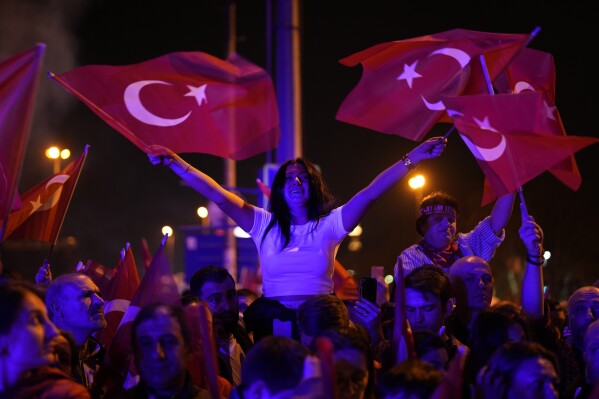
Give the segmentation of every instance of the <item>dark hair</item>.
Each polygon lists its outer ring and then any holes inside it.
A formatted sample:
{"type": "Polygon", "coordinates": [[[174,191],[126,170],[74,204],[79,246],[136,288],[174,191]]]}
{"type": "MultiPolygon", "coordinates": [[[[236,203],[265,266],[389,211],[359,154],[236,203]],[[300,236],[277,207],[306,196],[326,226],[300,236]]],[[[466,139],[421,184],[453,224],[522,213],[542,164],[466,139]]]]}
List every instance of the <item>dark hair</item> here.
{"type": "Polygon", "coordinates": [[[365,355],[369,376],[364,398],[369,398],[373,397],[375,389],[375,383],[376,373],[374,365],[374,358],[367,332],[363,329],[356,328],[356,327],[348,327],[325,330],[317,335],[311,345],[314,351],[319,338],[323,337],[329,339],[332,344],[335,351],[346,349],[353,349],[357,350],[365,355]]]}
{"type": "MultiPolygon", "coordinates": [[[[442,191],[438,191],[430,194],[422,199],[420,203],[420,209],[433,205],[448,205],[452,207],[456,210],[456,217],[459,213],[458,201],[452,196],[442,191]]],[[[416,230],[419,235],[423,236],[422,228],[426,223],[430,215],[422,215],[417,218],[416,223],[416,230]]]]}
{"type": "Polygon", "coordinates": [[[468,356],[465,368],[465,378],[472,383],[474,383],[479,370],[486,364],[495,351],[508,341],[508,331],[511,326],[516,325],[520,325],[525,334],[525,339],[528,339],[528,323],[522,311],[514,305],[510,304],[505,304],[494,306],[479,313],[473,323],[471,336],[472,340],[470,348],[470,356],[468,356]]]}
{"type": "Polygon", "coordinates": [[[408,359],[390,368],[383,373],[380,378],[377,387],[379,397],[394,396],[403,393],[403,397],[408,397],[429,398],[442,381],[444,375],[430,363],[416,359],[408,359]]]}
{"type": "Polygon", "coordinates": [[[235,283],[234,279],[231,275],[226,268],[218,266],[212,265],[207,265],[196,271],[192,276],[190,280],[190,293],[201,299],[201,294],[202,288],[206,282],[213,282],[220,283],[224,282],[228,277],[235,283]]]}
{"type": "Polygon", "coordinates": [[[295,388],[300,382],[303,376],[304,359],[309,355],[310,351],[304,346],[297,341],[281,336],[266,336],[260,340],[248,350],[241,370],[242,384],[240,388],[242,391],[257,381],[262,380],[267,386],[271,393],[277,393],[284,390],[295,388]]]}
{"type": "Polygon", "coordinates": [[[321,174],[315,165],[306,159],[302,158],[297,158],[283,163],[275,175],[272,185],[270,197],[267,209],[273,214],[273,218],[265,230],[263,237],[277,224],[281,233],[285,239],[282,249],[286,247],[289,243],[291,235],[290,229],[291,223],[291,217],[288,205],[285,199],[284,190],[286,179],[286,171],[288,166],[298,164],[303,165],[310,177],[309,182],[308,219],[318,221],[323,217],[327,215],[334,209],[335,199],[330,193],[321,174]]]}
{"type": "Polygon", "coordinates": [[[405,288],[410,288],[418,291],[422,293],[430,293],[439,298],[442,306],[445,308],[451,296],[451,283],[448,274],[440,267],[433,265],[425,265],[411,271],[405,278],[404,283],[405,288]]]}
{"type": "Polygon", "coordinates": [[[552,363],[558,376],[560,375],[559,368],[555,354],[538,343],[529,341],[521,342],[509,342],[500,347],[491,357],[487,363],[487,369],[485,373],[488,373],[495,378],[502,377],[507,390],[509,389],[513,381],[513,377],[522,363],[530,359],[536,359],[538,358],[545,359],[552,363]]]}
{"type": "Polygon", "coordinates": [[[186,320],[184,312],[182,307],[166,303],[156,302],[142,307],[141,309],[134,319],[131,330],[132,345],[135,347],[136,341],[136,332],[139,325],[145,321],[155,317],[160,309],[166,309],[168,314],[176,320],[180,327],[181,334],[183,338],[186,347],[191,349],[191,336],[189,327],[186,320]]]}
{"type": "Polygon", "coordinates": [[[0,334],[4,335],[8,333],[17,319],[24,300],[27,294],[32,294],[37,296],[43,301],[44,292],[34,285],[22,280],[6,279],[1,279],[0,284],[0,334]]]}
{"type": "Polygon", "coordinates": [[[333,295],[327,294],[320,294],[306,300],[298,307],[297,316],[297,321],[299,329],[306,334],[314,337],[320,332],[328,329],[348,327],[350,321],[349,312],[344,302],[339,298],[333,295]]]}

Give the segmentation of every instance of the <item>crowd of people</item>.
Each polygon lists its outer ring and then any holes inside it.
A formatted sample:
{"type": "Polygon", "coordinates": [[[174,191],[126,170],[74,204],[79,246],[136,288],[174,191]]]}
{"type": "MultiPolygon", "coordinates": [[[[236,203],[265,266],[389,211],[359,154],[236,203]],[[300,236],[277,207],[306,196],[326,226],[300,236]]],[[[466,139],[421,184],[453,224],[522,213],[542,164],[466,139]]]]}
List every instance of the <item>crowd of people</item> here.
{"type": "Polygon", "coordinates": [[[587,285],[570,294],[563,319],[546,304],[543,288],[543,230],[523,208],[520,234],[526,260],[519,303],[494,300],[494,277],[490,263],[498,246],[503,242],[515,199],[514,193],[498,198],[490,215],[468,233],[457,232],[458,202],[446,192],[436,192],[422,199],[416,228],[423,240],[399,253],[394,270],[395,282],[389,285],[374,303],[362,298],[347,300],[336,295],[333,281],[334,261],[339,245],[374,202],[423,161],[439,157],[447,144],[444,138],[432,138],[420,144],[341,206],[337,206],[316,166],[301,157],[283,164],[274,178],[267,210],[253,206],[166,148],[154,146],[148,150],[151,163],[169,166],[179,177],[212,202],[252,236],[258,250],[263,282],[261,294],[238,286],[235,278],[221,265],[205,266],[190,276],[190,286],[175,303],[154,302],[132,312],[129,354],[133,362],[126,375],[106,360],[108,349],[97,337],[107,327],[103,294],[90,276],[75,272],[53,277],[47,265],[42,266],[35,283],[4,275],[0,281],[0,399],[9,398],[178,398],[183,399],[336,398],[340,399],[447,398],[482,399],[503,398],[534,399],[599,397],[599,287],[587,285]],[[214,349],[214,362],[200,362],[201,357],[209,359],[214,349]],[[206,319],[196,316],[206,309],[206,319]]]}

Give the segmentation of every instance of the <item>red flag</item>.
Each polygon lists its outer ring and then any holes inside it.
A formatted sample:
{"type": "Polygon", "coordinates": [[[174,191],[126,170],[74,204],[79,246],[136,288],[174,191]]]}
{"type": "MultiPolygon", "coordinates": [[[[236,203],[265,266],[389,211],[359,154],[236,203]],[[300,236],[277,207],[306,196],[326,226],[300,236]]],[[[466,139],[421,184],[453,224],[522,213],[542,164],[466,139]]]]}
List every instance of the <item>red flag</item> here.
{"type": "Polygon", "coordinates": [[[108,294],[104,296],[105,303],[104,306],[105,317],[107,322],[107,326],[101,330],[97,337],[100,342],[107,348],[110,344],[123,317],[140,283],[136,263],[130,246],[127,243],[127,247],[124,251],[124,255],[119,261],[116,274],[112,281],[111,288],[108,294]]]}
{"type": "Polygon", "coordinates": [[[90,146],[88,144],[79,158],[71,162],[59,173],[33,187],[22,196],[22,205],[21,209],[10,214],[6,224],[4,239],[25,239],[43,241],[54,244],[57,238],[82,169],[90,146]]]}
{"type": "MultiPolygon", "coordinates": [[[[549,53],[527,48],[524,48],[507,67],[506,71],[497,78],[494,86],[502,93],[518,93],[526,91],[536,91],[545,94],[545,102],[547,103],[548,117],[556,120],[560,125],[560,129],[550,132],[557,135],[566,135],[558,110],[555,106],[555,78],[556,74],[553,56],[549,53]]],[[[573,154],[568,158],[548,170],[554,176],[573,191],[579,190],[582,179],[573,154]]]]}
{"type": "Polygon", "coordinates": [[[137,64],[125,66],[112,66],[96,65],[80,67],[60,75],[50,75],[60,84],[82,101],[110,125],[145,152],[148,145],[162,145],[178,153],[198,152],[238,160],[245,159],[276,147],[280,137],[275,95],[270,77],[264,70],[235,54],[225,61],[202,52],[180,52],[166,55],[137,64]]]}
{"type": "Polygon", "coordinates": [[[128,379],[136,380],[137,374],[133,364],[133,350],[131,342],[131,331],[132,323],[141,308],[154,302],[179,303],[180,296],[165,249],[166,240],[163,240],[162,244],[155,253],[149,268],[144,275],[134,296],[126,311],[107,351],[107,363],[114,369],[120,372],[124,378],[128,372],[128,379]]]}
{"type": "Polygon", "coordinates": [[[336,296],[345,301],[358,301],[358,285],[355,279],[339,261],[335,258],[334,265],[334,271],[333,275],[334,291],[336,296]]]}
{"type": "Polygon", "coordinates": [[[359,83],[345,99],[335,117],[341,121],[368,128],[384,133],[397,135],[419,142],[437,122],[450,122],[440,97],[483,93],[488,91],[480,56],[484,56],[491,80],[495,78],[526,43],[530,34],[504,34],[455,29],[446,32],[404,40],[382,43],[340,60],[343,65],[354,66],[361,62],[364,72],[359,83]]]}
{"type": "Polygon", "coordinates": [[[320,359],[322,382],[323,380],[323,398],[334,399],[337,397],[336,392],[335,369],[334,352],[334,346],[331,340],[326,337],[316,337],[315,343],[316,351],[320,359]]]}
{"type": "MultiPolygon", "coordinates": [[[[28,141],[41,69],[46,45],[41,43],[31,49],[16,55],[0,63],[0,125],[0,182],[0,220],[6,221],[9,214],[13,208],[13,202],[17,196],[17,186],[28,141]]],[[[0,230],[0,237],[4,236],[0,230]]]]}
{"type": "Polygon", "coordinates": [[[403,266],[400,259],[398,257],[398,273],[395,277],[396,288],[395,301],[395,320],[393,338],[393,346],[397,364],[408,359],[415,359],[417,358],[413,336],[407,316],[405,297],[404,275],[403,266]]]}
{"type": "Polygon", "coordinates": [[[112,269],[92,260],[87,260],[85,266],[81,261],[77,266],[76,271],[82,273],[86,275],[97,285],[101,292],[103,297],[105,297],[111,291],[111,287],[113,279],[117,272],[117,269],[112,269]]]}
{"type": "Polygon", "coordinates": [[[571,154],[599,141],[599,138],[578,136],[555,135],[556,130],[563,128],[559,122],[549,117],[547,105],[541,93],[530,93],[464,96],[443,99],[461,136],[477,160],[497,196],[501,196],[514,191],[519,187],[565,159],[569,158],[571,154]]]}

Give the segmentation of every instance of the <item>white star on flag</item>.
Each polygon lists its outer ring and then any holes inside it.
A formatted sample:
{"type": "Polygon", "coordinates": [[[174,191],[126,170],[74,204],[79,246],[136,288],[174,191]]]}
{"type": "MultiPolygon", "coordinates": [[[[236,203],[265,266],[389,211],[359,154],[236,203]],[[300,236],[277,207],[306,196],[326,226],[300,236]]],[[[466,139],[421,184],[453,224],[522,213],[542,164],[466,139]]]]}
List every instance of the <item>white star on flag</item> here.
{"type": "Polygon", "coordinates": [[[184,95],[186,96],[195,97],[197,101],[199,106],[201,106],[203,102],[207,102],[206,91],[207,85],[205,84],[198,87],[187,85],[190,91],[184,95]]]}
{"type": "Polygon", "coordinates": [[[486,116],[482,119],[484,120],[481,120],[475,117],[473,117],[474,120],[481,129],[496,132],[498,133],[498,131],[490,125],[489,119],[488,116],[486,116]]]}
{"type": "Polygon", "coordinates": [[[415,71],[416,66],[418,63],[418,59],[411,64],[412,65],[404,64],[404,69],[403,73],[396,78],[396,80],[406,80],[407,83],[410,89],[412,88],[413,81],[415,78],[419,78],[423,76],[421,75],[415,71]]]}
{"type": "Polygon", "coordinates": [[[40,196],[38,195],[37,199],[34,201],[30,201],[30,203],[32,207],[30,214],[30,215],[37,211],[42,205],[42,204],[40,201],[40,196]]]}
{"type": "Polygon", "coordinates": [[[546,116],[550,119],[555,121],[556,119],[554,115],[556,108],[555,106],[551,106],[545,101],[544,100],[544,104],[546,112],[546,116]]]}

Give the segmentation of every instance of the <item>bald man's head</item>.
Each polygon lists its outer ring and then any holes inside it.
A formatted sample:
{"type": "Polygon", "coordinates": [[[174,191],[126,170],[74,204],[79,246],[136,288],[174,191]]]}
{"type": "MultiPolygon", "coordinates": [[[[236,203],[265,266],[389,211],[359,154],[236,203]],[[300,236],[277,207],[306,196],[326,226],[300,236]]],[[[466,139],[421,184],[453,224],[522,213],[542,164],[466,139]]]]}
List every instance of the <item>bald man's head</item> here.
{"type": "Polygon", "coordinates": [[[585,286],[576,290],[570,297],[568,301],[566,310],[569,322],[569,326],[571,333],[573,345],[580,350],[583,351],[583,339],[585,332],[589,325],[599,317],[599,288],[592,286],[585,286]]]}
{"type": "Polygon", "coordinates": [[[449,269],[449,273],[453,295],[456,299],[456,304],[458,307],[463,306],[475,310],[483,310],[489,307],[491,303],[493,292],[493,278],[491,268],[485,260],[476,256],[468,256],[458,259],[449,269]]]}

